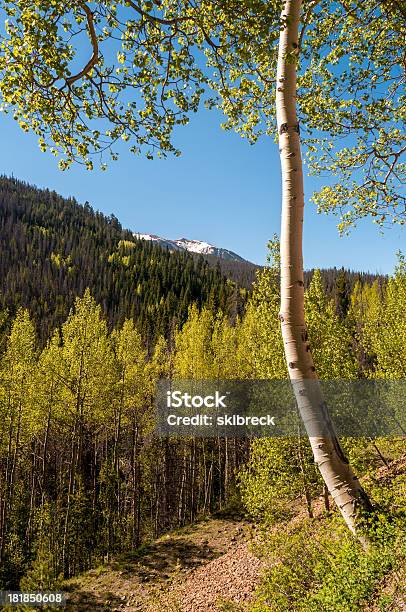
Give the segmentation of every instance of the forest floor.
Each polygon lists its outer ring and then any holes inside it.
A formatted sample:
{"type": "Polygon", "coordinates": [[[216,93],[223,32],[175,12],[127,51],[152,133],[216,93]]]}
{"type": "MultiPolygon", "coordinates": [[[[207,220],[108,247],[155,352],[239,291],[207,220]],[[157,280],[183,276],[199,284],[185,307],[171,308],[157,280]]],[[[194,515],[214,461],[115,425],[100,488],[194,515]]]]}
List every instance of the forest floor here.
{"type": "Polygon", "coordinates": [[[249,601],[259,581],[263,563],[250,551],[250,542],[253,536],[252,527],[248,521],[229,518],[210,518],[196,524],[170,533],[132,554],[122,555],[110,563],[90,571],[65,583],[64,587],[68,600],[66,611],[136,611],[155,612],[159,611],[176,612],[213,612],[224,609],[238,609],[249,601]]]}
{"type": "MultiPolygon", "coordinates": [[[[242,517],[210,517],[195,524],[169,533],[132,553],[121,556],[106,564],[65,582],[63,589],[67,596],[67,612],[125,611],[130,612],[240,612],[250,610],[250,602],[259,583],[266,563],[254,554],[252,545],[256,538],[253,525],[242,517]]],[[[385,576],[368,604],[360,608],[364,612],[381,612],[382,608],[378,603],[379,596],[383,594],[389,595],[392,603],[384,612],[406,612],[406,566],[385,576]]],[[[385,486],[385,481],[406,472],[406,455],[377,470],[375,476],[385,486]]],[[[306,514],[303,504],[298,504],[294,517],[287,523],[283,523],[283,530],[289,531],[302,521],[306,514]]],[[[323,503],[320,499],[314,501],[313,511],[316,518],[323,512],[323,503]]],[[[277,530],[282,525],[274,525],[277,530]]]]}

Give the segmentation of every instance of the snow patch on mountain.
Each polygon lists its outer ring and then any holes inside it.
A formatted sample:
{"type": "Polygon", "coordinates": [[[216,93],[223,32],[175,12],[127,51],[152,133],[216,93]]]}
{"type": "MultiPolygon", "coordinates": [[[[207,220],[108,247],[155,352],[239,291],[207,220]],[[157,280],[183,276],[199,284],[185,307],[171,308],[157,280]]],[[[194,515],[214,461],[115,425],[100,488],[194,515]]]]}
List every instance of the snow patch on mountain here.
{"type": "Polygon", "coordinates": [[[218,247],[207,242],[193,239],[182,238],[174,240],[163,238],[153,234],[135,233],[134,236],[139,239],[156,242],[161,246],[168,248],[170,250],[185,250],[194,253],[205,255],[212,255],[221,258],[221,259],[245,262],[246,260],[234,252],[230,250],[218,247]]]}
{"type": "Polygon", "coordinates": [[[184,250],[183,248],[177,245],[175,241],[168,239],[162,238],[156,235],[151,234],[139,233],[134,233],[135,238],[143,240],[157,242],[161,246],[168,248],[170,250],[184,250]]]}

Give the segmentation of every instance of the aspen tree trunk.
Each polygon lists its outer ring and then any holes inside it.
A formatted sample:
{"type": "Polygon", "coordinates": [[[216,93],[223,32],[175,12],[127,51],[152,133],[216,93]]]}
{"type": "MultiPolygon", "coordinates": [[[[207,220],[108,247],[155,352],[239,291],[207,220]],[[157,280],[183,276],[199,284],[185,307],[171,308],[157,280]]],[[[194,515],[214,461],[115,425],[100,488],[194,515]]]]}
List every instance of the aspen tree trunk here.
{"type": "Polygon", "coordinates": [[[303,175],[300,144],[299,126],[296,111],[296,59],[298,52],[298,33],[302,0],[286,0],[282,13],[283,28],[280,34],[278,57],[276,103],[282,178],[282,214],[280,246],[281,254],[281,306],[280,317],[285,354],[290,377],[300,413],[307,430],[315,459],[325,483],[351,531],[356,532],[357,509],[371,510],[371,505],[357,478],[354,474],[340,446],[331,423],[317,378],[308,340],[304,316],[304,292],[302,246],[302,234],[304,203],[303,175]]]}
{"type": "Polygon", "coordinates": [[[137,518],[138,514],[137,509],[137,501],[140,494],[140,485],[138,475],[138,427],[135,416],[133,417],[132,428],[132,445],[131,460],[132,482],[132,543],[133,547],[138,547],[137,535],[138,531],[137,518]]]}

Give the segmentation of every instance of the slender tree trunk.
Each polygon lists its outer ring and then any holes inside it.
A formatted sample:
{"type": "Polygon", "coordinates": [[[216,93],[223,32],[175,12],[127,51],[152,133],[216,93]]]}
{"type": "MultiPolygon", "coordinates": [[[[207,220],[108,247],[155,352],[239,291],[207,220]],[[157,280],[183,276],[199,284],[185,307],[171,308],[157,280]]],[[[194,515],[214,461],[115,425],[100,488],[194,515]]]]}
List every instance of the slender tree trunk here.
{"type": "Polygon", "coordinates": [[[298,437],[298,446],[297,448],[298,452],[298,456],[301,473],[302,473],[303,487],[306,503],[309,518],[313,518],[312,501],[310,488],[307,477],[306,472],[306,467],[302,451],[301,441],[300,434],[298,437]]]}
{"type": "Polygon", "coordinates": [[[196,457],[196,439],[197,438],[193,437],[191,450],[190,467],[190,493],[189,516],[189,521],[193,522],[195,515],[195,501],[196,479],[196,468],[197,464],[196,457]]]}
{"type": "Polygon", "coordinates": [[[52,383],[51,388],[50,403],[48,409],[47,419],[44,438],[42,457],[42,463],[41,486],[41,504],[43,504],[45,499],[46,480],[47,464],[48,445],[51,419],[53,388],[53,384],[52,383]]]}
{"type": "Polygon", "coordinates": [[[178,525],[181,526],[184,524],[185,500],[185,491],[187,471],[187,448],[185,444],[183,452],[182,472],[181,481],[179,492],[178,503],[178,525]]]}
{"type": "Polygon", "coordinates": [[[302,246],[302,234],[304,203],[303,175],[300,144],[299,126],[296,111],[296,59],[298,51],[298,33],[302,0],[287,0],[282,11],[283,28],[280,34],[278,57],[276,103],[282,178],[281,268],[281,307],[280,316],[285,353],[289,374],[301,416],[308,432],[315,459],[325,483],[351,531],[355,533],[358,507],[370,511],[371,505],[357,478],[354,474],[340,446],[327,412],[311,355],[304,316],[304,292],[302,246]]]}
{"type": "Polygon", "coordinates": [[[389,463],[382,453],[381,452],[379,448],[375,442],[372,443],[372,444],[376,451],[378,455],[386,467],[389,467],[389,463]]]}
{"type": "Polygon", "coordinates": [[[323,492],[324,504],[326,512],[330,512],[330,508],[329,493],[328,489],[326,485],[324,485],[323,490],[323,492]]]}
{"type": "Polygon", "coordinates": [[[11,399],[11,395],[9,390],[8,395],[8,414],[10,414],[10,419],[8,441],[8,448],[7,452],[4,482],[4,493],[2,501],[1,499],[0,544],[0,562],[3,562],[6,535],[7,531],[8,509],[9,500],[10,480],[10,476],[12,453],[12,446],[14,426],[14,417],[11,399]]]}
{"type": "Polygon", "coordinates": [[[74,487],[75,462],[76,450],[76,424],[75,424],[71,442],[71,446],[69,470],[69,475],[67,495],[66,506],[64,521],[62,548],[62,564],[65,576],[70,577],[70,561],[68,551],[68,545],[69,525],[71,506],[71,498],[73,493],[74,487]]]}
{"type": "Polygon", "coordinates": [[[218,467],[219,489],[218,495],[219,503],[219,507],[220,511],[222,509],[223,483],[222,460],[221,443],[221,440],[219,436],[217,439],[218,461],[218,467]]]}
{"type": "Polygon", "coordinates": [[[131,460],[132,482],[132,545],[135,549],[138,546],[137,537],[138,530],[137,525],[137,518],[138,514],[137,509],[137,500],[139,496],[139,487],[140,485],[138,477],[138,427],[135,416],[133,416],[132,429],[132,443],[131,460]]]}
{"type": "Polygon", "coordinates": [[[30,545],[30,542],[33,529],[33,521],[34,511],[36,496],[36,475],[38,470],[37,467],[37,450],[36,439],[32,443],[32,448],[31,455],[32,459],[31,463],[30,480],[30,498],[28,518],[27,522],[26,531],[26,535],[27,549],[30,545]]]}
{"type": "Polygon", "coordinates": [[[211,504],[211,496],[212,478],[213,470],[214,458],[212,455],[212,459],[211,461],[207,479],[207,483],[205,487],[205,494],[203,512],[205,516],[206,512],[210,512],[211,504]]]}

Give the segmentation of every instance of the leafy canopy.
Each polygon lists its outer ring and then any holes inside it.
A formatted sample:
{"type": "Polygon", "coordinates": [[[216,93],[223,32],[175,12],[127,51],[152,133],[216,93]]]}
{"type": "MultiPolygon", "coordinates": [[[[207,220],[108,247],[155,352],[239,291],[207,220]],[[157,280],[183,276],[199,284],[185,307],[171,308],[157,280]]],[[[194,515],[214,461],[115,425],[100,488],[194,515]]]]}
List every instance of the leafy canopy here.
{"type": "MultiPolygon", "coordinates": [[[[105,169],[107,155],[117,158],[116,144],[123,139],[134,153],[146,152],[147,157],[179,152],[171,140],[174,127],[186,124],[204,98],[207,106],[220,108],[225,116],[224,128],[234,129],[253,143],[262,134],[275,135],[275,82],[278,36],[283,23],[279,15],[283,4],[280,0],[169,0],[100,2],[41,0],[0,0],[0,7],[7,18],[0,39],[0,94],[3,111],[11,111],[23,130],[36,132],[41,148],[62,155],[60,165],[63,169],[78,160],[91,169],[97,159],[105,169]]],[[[334,174],[335,180],[313,196],[320,210],[338,212],[341,216],[340,228],[344,231],[356,220],[369,214],[381,225],[389,221],[404,223],[406,199],[400,189],[406,174],[402,156],[406,149],[402,127],[405,117],[405,9],[403,3],[393,0],[304,0],[300,35],[298,109],[311,172],[334,174]]]]}

